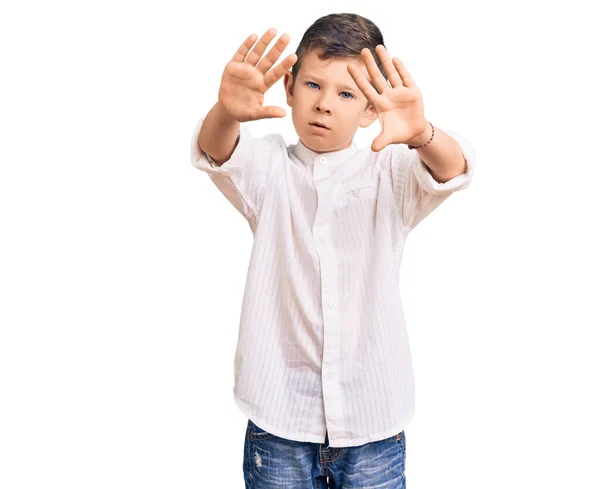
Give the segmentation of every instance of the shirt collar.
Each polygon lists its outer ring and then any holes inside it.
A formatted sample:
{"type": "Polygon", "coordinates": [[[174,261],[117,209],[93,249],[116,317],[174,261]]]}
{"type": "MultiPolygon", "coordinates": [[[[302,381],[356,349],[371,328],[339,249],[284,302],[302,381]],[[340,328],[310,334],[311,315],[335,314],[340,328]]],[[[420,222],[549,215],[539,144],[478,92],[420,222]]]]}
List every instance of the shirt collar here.
{"type": "Polygon", "coordinates": [[[322,153],[318,153],[311,150],[304,145],[299,138],[297,142],[292,150],[301,161],[311,164],[319,162],[321,157],[325,157],[327,161],[342,162],[349,159],[359,152],[359,150],[353,139],[350,146],[342,150],[322,153]]]}

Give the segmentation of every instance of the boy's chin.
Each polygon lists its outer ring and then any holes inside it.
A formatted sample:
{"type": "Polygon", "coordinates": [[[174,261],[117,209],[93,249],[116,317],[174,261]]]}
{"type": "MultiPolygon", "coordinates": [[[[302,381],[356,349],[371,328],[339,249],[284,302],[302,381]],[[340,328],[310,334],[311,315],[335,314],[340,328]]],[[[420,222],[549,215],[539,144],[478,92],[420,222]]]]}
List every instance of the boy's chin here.
{"type": "Polygon", "coordinates": [[[309,149],[315,152],[326,152],[331,151],[330,147],[331,145],[324,141],[322,137],[315,137],[314,135],[308,134],[309,135],[304,135],[301,139],[304,145],[309,149]]]}

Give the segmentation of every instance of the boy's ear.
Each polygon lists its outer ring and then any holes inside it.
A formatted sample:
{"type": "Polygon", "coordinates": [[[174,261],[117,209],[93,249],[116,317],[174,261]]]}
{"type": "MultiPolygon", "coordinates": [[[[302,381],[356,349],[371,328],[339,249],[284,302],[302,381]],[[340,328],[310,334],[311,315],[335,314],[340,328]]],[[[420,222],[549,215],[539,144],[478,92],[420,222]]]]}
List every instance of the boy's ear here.
{"type": "Polygon", "coordinates": [[[360,127],[365,128],[372,124],[376,120],[378,119],[378,115],[376,109],[369,103],[368,107],[365,110],[359,124],[360,127]]]}
{"type": "Polygon", "coordinates": [[[284,74],[284,77],[283,81],[286,94],[286,98],[288,106],[292,107],[292,100],[293,96],[292,89],[292,82],[293,80],[292,73],[289,71],[284,74]]]}

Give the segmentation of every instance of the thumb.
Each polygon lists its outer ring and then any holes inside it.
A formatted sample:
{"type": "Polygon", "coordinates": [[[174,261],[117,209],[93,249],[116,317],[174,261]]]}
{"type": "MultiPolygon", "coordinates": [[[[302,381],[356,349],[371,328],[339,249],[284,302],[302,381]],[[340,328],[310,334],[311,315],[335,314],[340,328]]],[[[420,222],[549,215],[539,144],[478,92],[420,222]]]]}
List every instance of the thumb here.
{"type": "Polygon", "coordinates": [[[377,152],[381,151],[383,149],[388,145],[394,143],[391,139],[387,134],[383,133],[382,133],[374,140],[371,146],[372,151],[377,152]]]}
{"type": "Polygon", "coordinates": [[[267,106],[261,108],[258,113],[258,118],[281,118],[286,116],[285,110],[279,107],[275,106],[267,106]]]}

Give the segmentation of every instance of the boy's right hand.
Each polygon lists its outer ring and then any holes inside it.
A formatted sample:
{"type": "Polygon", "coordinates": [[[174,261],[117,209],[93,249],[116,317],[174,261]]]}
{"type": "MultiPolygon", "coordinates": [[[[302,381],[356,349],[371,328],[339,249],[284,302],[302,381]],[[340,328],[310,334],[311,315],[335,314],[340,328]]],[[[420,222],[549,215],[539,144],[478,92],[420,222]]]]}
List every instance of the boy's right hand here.
{"type": "Polygon", "coordinates": [[[221,81],[218,97],[219,102],[232,118],[240,122],[256,120],[266,118],[284,117],[286,113],[284,109],[276,106],[262,107],[265,92],[293,66],[297,60],[297,56],[292,54],[287,57],[277,66],[273,70],[269,70],[277,60],[289,42],[288,34],[283,34],[265,57],[260,59],[265,50],[277,32],[272,28],[265,33],[249,54],[248,53],[255,41],[255,34],[249,36],[226,66],[221,81]]]}

